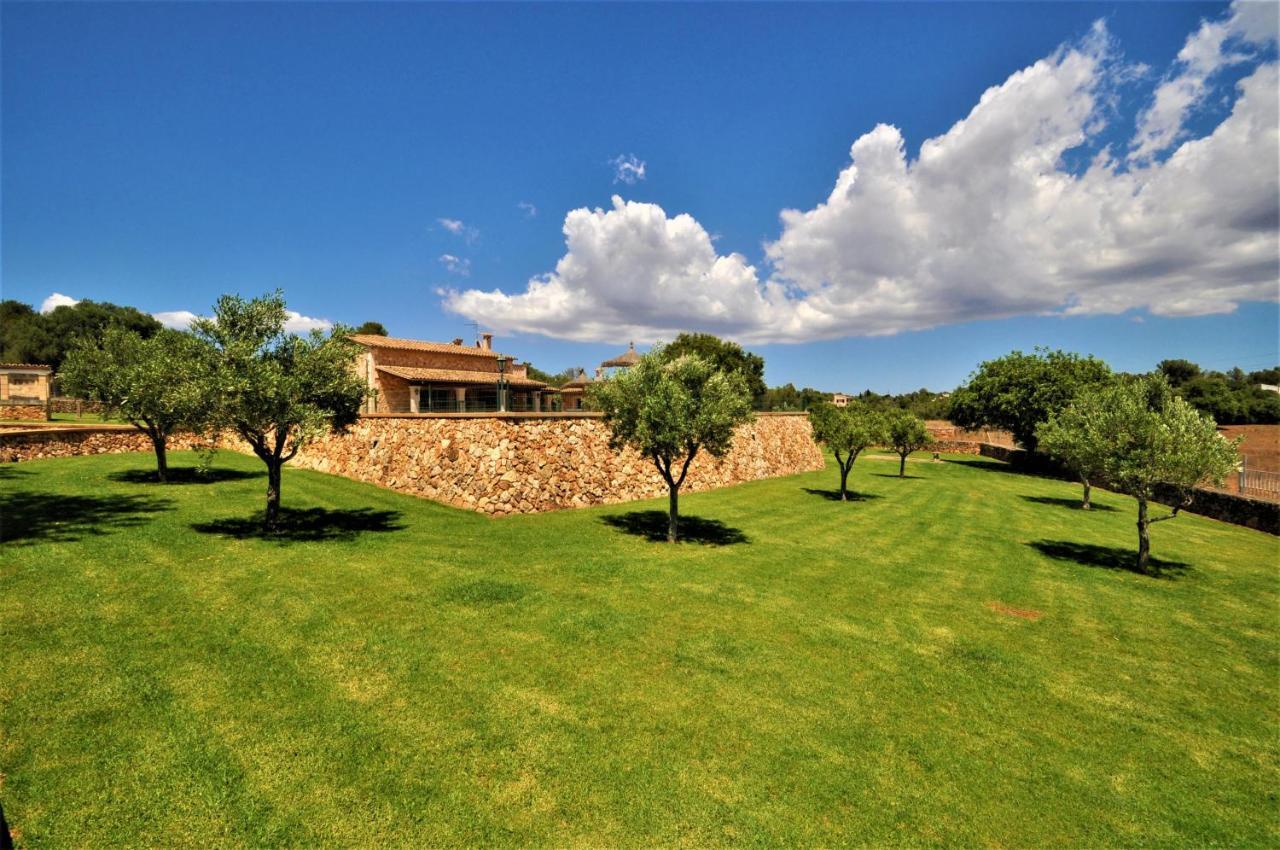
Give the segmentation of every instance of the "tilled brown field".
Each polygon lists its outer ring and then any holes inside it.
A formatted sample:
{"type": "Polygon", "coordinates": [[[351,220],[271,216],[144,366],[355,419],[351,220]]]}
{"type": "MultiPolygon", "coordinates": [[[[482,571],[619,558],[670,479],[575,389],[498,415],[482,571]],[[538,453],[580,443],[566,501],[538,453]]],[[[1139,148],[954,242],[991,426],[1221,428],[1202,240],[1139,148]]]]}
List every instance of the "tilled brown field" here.
{"type": "MultiPolygon", "coordinates": [[[[1226,425],[1219,429],[1227,438],[1245,437],[1239,449],[1247,469],[1264,471],[1280,474],[1280,425],[1226,425]]],[[[1230,476],[1222,489],[1228,492],[1239,492],[1238,476],[1230,476]]],[[[1257,492],[1249,492],[1250,496],[1276,501],[1280,498],[1257,492]]]]}

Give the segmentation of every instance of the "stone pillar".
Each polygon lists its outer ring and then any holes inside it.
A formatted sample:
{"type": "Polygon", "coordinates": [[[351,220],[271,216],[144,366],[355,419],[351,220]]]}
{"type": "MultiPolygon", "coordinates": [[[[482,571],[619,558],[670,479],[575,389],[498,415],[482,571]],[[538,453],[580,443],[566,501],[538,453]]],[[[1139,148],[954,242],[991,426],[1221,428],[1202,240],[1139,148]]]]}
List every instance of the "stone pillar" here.
{"type": "Polygon", "coordinates": [[[541,412],[541,405],[542,393],[538,390],[534,390],[531,392],[533,412],[541,412]]]}
{"type": "Polygon", "coordinates": [[[420,412],[420,400],[421,387],[412,385],[409,388],[409,399],[410,413],[416,414],[420,412]]]}
{"type": "Polygon", "coordinates": [[[454,389],[457,412],[465,412],[465,399],[466,387],[457,387],[454,389]]]}

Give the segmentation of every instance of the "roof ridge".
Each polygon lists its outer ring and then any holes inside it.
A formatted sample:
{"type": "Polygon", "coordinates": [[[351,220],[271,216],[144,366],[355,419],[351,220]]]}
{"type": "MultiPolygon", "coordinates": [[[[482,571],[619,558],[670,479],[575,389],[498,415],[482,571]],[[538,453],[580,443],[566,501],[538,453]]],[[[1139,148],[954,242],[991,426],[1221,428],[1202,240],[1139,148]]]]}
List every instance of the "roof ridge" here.
{"type": "Polygon", "coordinates": [[[366,334],[352,334],[349,338],[357,343],[371,347],[405,350],[432,351],[493,358],[500,356],[498,352],[476,346],[457,345],[450,343],[366,334]]]}

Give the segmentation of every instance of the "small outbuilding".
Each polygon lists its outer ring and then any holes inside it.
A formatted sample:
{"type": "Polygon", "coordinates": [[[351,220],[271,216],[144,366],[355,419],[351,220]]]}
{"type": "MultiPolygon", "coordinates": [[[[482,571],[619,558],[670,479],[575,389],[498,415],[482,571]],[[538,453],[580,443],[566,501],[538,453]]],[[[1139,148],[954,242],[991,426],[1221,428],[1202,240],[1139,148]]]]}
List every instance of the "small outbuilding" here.
{"type": "Polygon", "coordinates": [[[0,364],[0,419],[47,419],[53,372],[51,366],[40,364],[9,364],[0,364]]]}

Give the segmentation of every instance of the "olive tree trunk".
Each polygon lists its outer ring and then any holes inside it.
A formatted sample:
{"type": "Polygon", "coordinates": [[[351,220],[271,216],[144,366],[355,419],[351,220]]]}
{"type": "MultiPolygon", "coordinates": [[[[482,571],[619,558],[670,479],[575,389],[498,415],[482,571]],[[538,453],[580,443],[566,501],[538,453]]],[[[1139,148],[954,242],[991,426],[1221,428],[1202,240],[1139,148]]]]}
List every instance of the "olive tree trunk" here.
{"type": "Polygon", "coordinates": [[[159,433],[150,434],[153,445],[156,458],[157,474],[157,480],[162,483],[167,482],[168,478],[167,455],[167,440],[166,435],[159,433]]]}
{"type": "Polygon", "coordinates": [[[1081,506],[1083,510],[1091,510],[1091,484],[1089,480],[1082,475],[1081,477],[1081,481],[1083,489],[1081,506]]]}
{"type": "Polygon", "coordinates": [[[669,485],[669,509],[667,541],[671,543],[677,542],[678,538],[678,505],[679,491],[676,485],[673,483],[669,485]]]}
{"type": "Polygon", "coordinates": [[[905,463],[907,458],[908,453],[900,453],[900,462],[899,477],[905,477],[905,463]]]}
{"type": "Polygon", "coordinates": [[[264,458],[268,471],[268,480],[266,496],[266,507],[264,517],[264,528],[270,532],[278,527],[280,507],[282,467],[284,463],[278,458],[264,458]]]}
{"type": "Polygon", "coordinates": [[[1137,568],[1139,572],[1145,573],[1149,570],[1150,558],[1150,544],[1149,531],[1150,521],[1148,517],[1148,504],[1146,498],[1138,497],[1138,518],[1137,523],[1139,542],[1137,561],[1137,568]]]}
{"type": "Polygon", "coordinates": [[[667,484],[669,489],[669,508],[667,542],[672,543],[678,542],[678,501],[679,491],[687,475],[689,467],[697,453],[699,447],[695,444],[689,447],[687,455],[683,460],[679,475],[675,476],[673,470],[675,462],[673,458],[662,457],[656,454],[652,455],[653,462],[667,484]]]}

